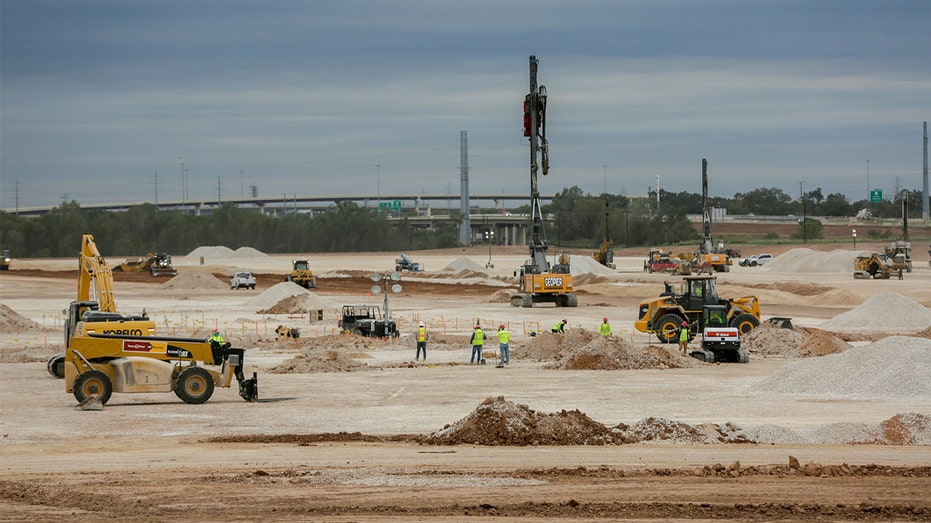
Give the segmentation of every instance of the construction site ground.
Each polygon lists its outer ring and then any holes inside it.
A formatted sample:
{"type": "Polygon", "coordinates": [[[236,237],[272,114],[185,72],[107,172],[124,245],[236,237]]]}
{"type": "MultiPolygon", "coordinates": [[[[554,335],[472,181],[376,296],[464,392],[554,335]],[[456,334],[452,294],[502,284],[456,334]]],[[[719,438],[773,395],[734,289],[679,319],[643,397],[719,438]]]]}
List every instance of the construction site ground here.
{"type": "Polygon", "coordinates": [[[656,296],[678,276],[642,272],[647,249],[617,251],[617,271],[591,266],[583,251],[572,255],[579,307],[513,308],[505,298],[514,288],[513,272],[526,258],[525,246],[408,252],[426,271],[401,275],[402,291],[388,295],[388,307],[403,336],[395,340],[368,339],[337,332],[341,304],[385,305],[384,294],[373,294],[371,273],[391,274],[397,253],[267,255],[207,246],[173,258],[179,276],[154,278],[146,273],[115,273],[115,299],[121,313],[149,313],[161,334],[205,338],[217,326],[234,346],[246,348],[246,372],[258,372],[260,402],[246,403],[234,389],[218,389],[205,405],[187,405],[172,394],[115,394],[101,410],[84,410],[45,369],[48,356],[63,352],[62,311],[75,296],[77,259],[18,259],[0,277],[0,360],[5,370],[0,390],[0,521],[480,521],[873,520],[926,521],[931,519],[931,387],[931,319],[931,269],[923,249],[915,251],[914,270],[899,280],[858,280],[817,254],[847,256],[837,244],[743,247],[743,254],[775,253],[772,267],[735,267],[718,277],[719,292],[726,297],[758,295],[764,319],[790,316],[798,332],[760,331],[747,364],[704,364],[633,328],[639,301],[656,296]],[[492,334],[499,323],[507,324],[513,336],[510,365],[498,366],[497,342],[485,346],[485,365],[470,365],[469,333],[477,320],[492,334]],[[303,294],[282,283],[292,258],[309,258],[319,287],[303,294]],[[425,321],[431,334],[426,362],[414,360],[416,322],[425,321]],[[255,290],[230,290],[226,279],[237,270],[253,271],[259,284],[255,290]],[[615,336],[604,341],[595,334],[603,316],[610,319],[615,336]],[[300,329],[299,339],[277,338],[277,326],[300,329]],[[554,336],[548,328],[566,318],[568,333],[554,336]]]}

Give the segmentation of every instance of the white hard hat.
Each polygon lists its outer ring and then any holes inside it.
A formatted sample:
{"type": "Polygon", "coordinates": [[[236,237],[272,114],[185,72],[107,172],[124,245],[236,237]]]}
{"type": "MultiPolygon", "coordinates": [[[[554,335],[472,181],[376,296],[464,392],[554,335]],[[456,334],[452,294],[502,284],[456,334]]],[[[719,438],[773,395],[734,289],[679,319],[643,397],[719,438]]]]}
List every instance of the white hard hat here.
{"type": "Polygon", "coordinates": [[[424,327],[424,322],[422,321],[419,322],[419,327],[424,327]]]}

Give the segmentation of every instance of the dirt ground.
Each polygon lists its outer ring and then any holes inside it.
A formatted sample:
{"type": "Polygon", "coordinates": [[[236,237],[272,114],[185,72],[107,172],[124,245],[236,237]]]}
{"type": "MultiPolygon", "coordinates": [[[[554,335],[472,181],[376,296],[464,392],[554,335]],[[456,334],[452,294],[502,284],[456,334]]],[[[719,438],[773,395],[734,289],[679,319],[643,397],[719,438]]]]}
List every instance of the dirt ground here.
{"type": "MultiPolygon", "coordinates": [[[[397,340],[373,340],[337,333],[337,307],[348,303],[384,306],[384,294],[372,294],[371,272],[391,273],[397,253],[309,255],[319,283],[313,294],[327,304],[321,321],[309,312],[256,313],[298,255],[205,259],[174,256],[180,273],[227,276],[237,269],[258,274],[257,290],[167,286],[168,277],[115,273],[115,296],[121,312],[136,314],[145,309],[165,335],[205,337],[217,326],[235,346],[246,348],[246,370],[258,372],[260,402],[244,403],[235,390],[218,388],[207,404],[187,405],[172,394],[115,394],[101,411],[79,410],[75,398],[46,371],[46,358],[62,351],[62,311],[75,296],[76,259],[14,260],[11,271],[0,273],[0,300],[7,309],[0,333],[0,359],[5,369],[0,406],[0,521],[448,521],[735,520],[931,521],[931,394],[924,392],[837,394],[775,392],[762,386],[808,360],[844,356],[889,334],[912,336],[912,332],[829,333],[847,353],[807,358],[780,356],[777,349],[753,354],[748,364],[708,364],[685,358],[633,327],[639,301],[659,295],[669,275],[643,273],[644,250],[619,251],[617,272],[576,276],[579,307],[518,309],[495,297],[513,284],[513,271],[526,257],[525,248],[475,248],[407,253],[427,267],[424,274],[402,274],[402,291],[389,295],[387,304],[403,335],[397,340]],[[505,323],[513,334],[510,365],[498,367],[496,344],[485,348],[486,365],[469,365],[469,334],[476,319],[488,328],[505,323]],[[427,361],[413,361],[416,322],[425,321],[431,333],[427,361]],[[485,275],[441,270],[465,258],[483,267],[485,275]],[[615,333],[609,344],[594,335],[603,315],[610,318],[615,333]],[[278,339],[273,330],[279,325],[300,329],[300,339],[278,339]],[[569,331],[562,339],[545,331],[559,319],[568,319],[569,331]],[[581,355],[599,363],[579,370],[563,364],[581,355]]],[[[739,267],[719,276],[719,291],[728,296],[758,295],[764,319],[780,315],[811,331],[881,293],[892,293],[931,307],[931,269],[922,249],[916,250],[914,271],[901,280],[854,280],[850,273],[808,271],[789,273],[739,267]]],[[[898,377],[901,383],[931,382],[930,369],[916,365],[898,377]]],[[[745,251],[784,254],[791,246],[745,251]]],[[[842,383],[849,375],[823,375],[821,379],[842,383]]],[[[839,248],[829,244],[805,246],[823,252],[839,248]]]]}

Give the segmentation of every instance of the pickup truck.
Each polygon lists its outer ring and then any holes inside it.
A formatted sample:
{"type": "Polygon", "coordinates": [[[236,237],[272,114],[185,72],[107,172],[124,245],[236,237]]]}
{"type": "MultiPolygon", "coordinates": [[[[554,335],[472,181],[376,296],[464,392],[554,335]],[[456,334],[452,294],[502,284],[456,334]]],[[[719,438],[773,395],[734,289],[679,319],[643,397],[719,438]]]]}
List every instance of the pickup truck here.
{"type": "Polygon", "coordinates": [[[256,278],[249,272],[242,271],[244,272],[236,272],[230,279],[230,289],[256,289],[256,278]]]}
{"type": "Polygon", "coordinates": [[[774,258],[772,254],[756,254],[742,260],[739,265],[747,267],[754,267],[763,265],[774,258]]]}

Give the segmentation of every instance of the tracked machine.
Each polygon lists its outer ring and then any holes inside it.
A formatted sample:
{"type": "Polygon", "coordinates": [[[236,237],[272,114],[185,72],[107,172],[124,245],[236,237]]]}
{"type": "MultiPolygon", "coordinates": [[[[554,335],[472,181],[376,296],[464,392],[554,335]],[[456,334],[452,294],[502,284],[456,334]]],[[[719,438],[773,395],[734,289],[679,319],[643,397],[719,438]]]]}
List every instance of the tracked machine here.
{"type": "Polygon", "coordinates": [[[538,60],[532,54],[529,59],[530,69],[530,92],[524,99],[524,136],[528,137],[530,142],[531,166],[530,172],[531,184],[531,212],[530,221],[531,235],[529,247],[531,257],[514,273],[518,278],[518,292],[512,295],[510,299],[511,305],[517,307],[531,307],[537,303],[553,303],[558,307],[577,307],[577,298],[573,292],[573,283],[568,252],[561,253],[557,262],[551,266],[547,259],[546,252],[548,248],[540,203],[538,183],[538,171],[542,169],[543,175],[547,175],[549,170],[548,145],[545,135],[546,103],[547,96],[545,86],[537,86],[537,76],[538,60]]]}

